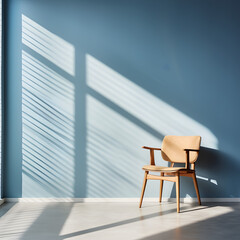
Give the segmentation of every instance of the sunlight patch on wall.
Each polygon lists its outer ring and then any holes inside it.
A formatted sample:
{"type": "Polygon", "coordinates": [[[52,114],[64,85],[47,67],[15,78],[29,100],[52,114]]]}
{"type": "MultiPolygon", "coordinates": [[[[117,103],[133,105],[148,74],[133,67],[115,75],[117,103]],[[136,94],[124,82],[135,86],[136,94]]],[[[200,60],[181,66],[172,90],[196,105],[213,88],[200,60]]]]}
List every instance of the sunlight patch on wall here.
{"type": "Polygon", "coordinates": [[[32,51],[36,52],[46,59],[60,68],[69,74],[75,76],[75,51],[74,46],[41,26],[34,21],[22,14],[22,42],[26,47],[26,51],[22,51],[22,148],[23,160],[22,193],[23,197],[74,197],[75,139],[75,88],[73,83],[52,69],[41,61],[36,58],[37,54],[31,55],[32,51]]]}
{"type": "Polygon", "coordinates": [[[22,51],[22,116],[23,126],[22,133],[23,173],[23,185],[22,193],[23,197],[73,197],[74,181],[74,131],[75,107],[74,102],[75,96],[73,84],[26,52],[22,51]]]}
{"type": "MultiPolygon", "coordinates": [[[[153,146],[161,143],[161,141],[147,132],[112,109],[108,107],[90,95],[87,95],[87,179],[87,197],[134,197],[139,195],[141,187],[143,175],[144,173],[140,166],[149,164],[149,152],[141,148],[146,142],[153,146]]],[[[155,193],[159,191],[159,181],[155,181],[148,185],[146,192],[146,196],[155,196],[155,193]]],[[[160,161],[160,152],[156,156],[156,163],[166,167],[168,163],[164,161],[160,161]]],[[[172,183],[166,183],[166,191],[170,191],[172,183]]],[[[170,192],[166,193],[170,196],[170,192]]]]}
{"type": "Polygon", "coordinates": [[[205,177],[199,176],[197,175],[196,177],[199,179],[206,181],[209,181],[209,179],[205,177]]]}
{"type": "Polygon", "coordinates": [[[33,50],[53,63],[66,72],[73,76],[75,75],[75,49],[73,45],[56,35],[41,26],[34,21],[22,14],[22,43],[24,44],[33,50]]]}
{"type": "Polygon", "coordinates": [[[217,181],[213,179],[211,179],[210,182],[216,185],[218,185],[217,181]]]}
{"type": "MultiPolygon", "coordinates": [[[[165,135],[198,135],[202,136],[202,146],[217,149],[218,147],[218,141],[215,135],[207,128],[201,124],[155,96],[131,81],[101,62],[92,56],[88,54],[86,56],[86,63],[87,85],[102,95],[152,128],[164,136],[165,135]]],[[[145,144],[149,144],[146,141],[145,144]]]]}
{"type": "MultiPolygon", "coordinates": [[[[101,62],[92,56],[87,54],[86,57],[86,76],[87,86],[92,90],[87,98],[87,197],[112,197],[135,196],[139,194],[143,176],[143,172],[140,166],[149,164],[149,152],[141,150],[141,145],[156,146],[161,146],[163,136],[168,135],[198,135],[202,136],[202,146],[218,149],[218,141],[214,134],[207,128],[178,110],[163,101],[129,80],[101,62]],[[119,107],[135,118],[130,119],[126,116],[121,115],[115,108],[119,107]],[[148,127],[158,133],[158,137],[148,130],[148,127]],[[145,127],[140,126],[141,123],[145,124],[145,127]]],[[[159,181],[153,182],[147,186],[146,196],[156,196],[156,192],[159,192],[159,181]]],[[[164,196],[170,196],[174,184],[168,182],[168,185],[164,187],[164,196]]],[[[166,162],[162,160],[156,160],[157,165],[167,166],[166,162]]],[[[162,159],[157,154],[155,159],[162,159]]]]}

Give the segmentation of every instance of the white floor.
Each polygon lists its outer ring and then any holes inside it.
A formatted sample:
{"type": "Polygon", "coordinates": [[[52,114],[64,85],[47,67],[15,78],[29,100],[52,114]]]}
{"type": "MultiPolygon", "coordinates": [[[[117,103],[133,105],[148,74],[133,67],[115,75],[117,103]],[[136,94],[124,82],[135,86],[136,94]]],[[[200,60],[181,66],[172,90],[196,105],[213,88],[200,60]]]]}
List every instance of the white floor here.
{"type": "Polygon", "coordinates": [[[0,239],[8,240],[9,239],[49,240],[60,239],[85,239],[94,240],[123,239],[127,240],[134,239],[147,239],[151,240],[158,239],[163,240],[182,239],[186,240],[205,239],[203,240],[213,239],[222,240],[220,239],[240,240],[240,203],[212,203],[201,206],[194,204],[187,203],[181,204],[181,213],[176,213],[176,203],[169,203],[145,202],[140,210],[137,203],[6,203],[0,206],[0,239]]]}

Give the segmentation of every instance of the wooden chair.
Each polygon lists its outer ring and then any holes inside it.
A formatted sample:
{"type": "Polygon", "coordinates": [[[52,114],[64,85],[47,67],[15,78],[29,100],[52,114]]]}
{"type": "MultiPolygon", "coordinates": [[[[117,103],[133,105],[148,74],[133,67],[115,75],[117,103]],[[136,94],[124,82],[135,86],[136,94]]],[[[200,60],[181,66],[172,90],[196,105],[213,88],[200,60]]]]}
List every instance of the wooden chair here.
{"type": "Polygon", "coordinates": [[[162,143],[162,148],[155,148],[143,146],[142,148],[150,150],[150,165],[146,165],[142,168],[145,172],[143,184],[140,201],[139,208],[141,208],[143,198],[147,181],[148,179],[155,180],[160,180],[160,190],[159,203],[162,199],[163,181],[171,181],[176,183],[176,189],[177,211],[179,214],[180,210],[180,176],[192,177],[198,200],[200,206],[201,202],[197,182],[195,171],[195,163],[198,157],[200,147],[201,137],[199,136],[165,136],[162,143]],[[156,166],[154,156],[154,150],[161,150],[161,154],[163,159],[171,163],[171,167],[166,167],[156,166]],[[174,167],[174,163],[185,163],[185,166],[181,167],[174,167]],[[160,176],[149,174],[149,172],[160,172],[160,176]]]}

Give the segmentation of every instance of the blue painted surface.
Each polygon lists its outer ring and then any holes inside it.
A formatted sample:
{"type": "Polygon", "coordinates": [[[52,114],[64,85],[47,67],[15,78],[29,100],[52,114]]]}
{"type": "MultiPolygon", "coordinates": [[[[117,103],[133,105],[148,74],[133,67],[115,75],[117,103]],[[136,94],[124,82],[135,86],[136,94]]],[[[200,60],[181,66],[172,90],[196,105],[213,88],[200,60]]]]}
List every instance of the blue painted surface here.
{"type": "MultiPolygon", "coordinates": [[[[139,197],[143,174],[141,166],[148,162],[148,154],[140,149],[141,144],[159,146],[164,135],[170,133],[197,134],[205,137],[197,165],[197,172],[201,197],[240,197],[240,191],[238,187],[240,164],[239,154],[240,116],[239,104],[240,74],[240,54],[239,1],[72,1],[48,1],[10,0],[5,7],[7,30],[5,35],[7,46],[5,61],[6,82],[5,145],[5,158],[4,197],[139,197]],[[57,164],[55,169],[48,166],[53,163],[50,155],[40,160],[38,155],[47,149],[32,149],[33,153],[32,163],[40,162],[31,169],[32,174],[27,179],[23,169],[23,153],[22,88],[22,50],[68,81],[74,88],[74,155],[73,162],[74,166],[58,175],[55,170],[61,168],[57,164]],[[22,14],[47,31],[40,36],[38,48],[49,47],[42,52],[22,42],[22,14]],[[47,44],[51,32],[74,47],[74,74],[62,66],[70,62],[61,55],[63,65],[55,63],[59,61],[58,51],[47,44]],[[60,190],[56,192],[52,188],[68,176],[72,176],[69,186],[65,181],[64,189],[70,186],[71,191],[60,190]],[[50,57],[54,55],[55,60],[50,57]]],[[[182,197],[195,195],[192,182],[187,179],[182,181],[181,190],[182,197]]],[[[147,196],[158,196],[158,183],[151,183],[147,190],[147,196]]],[[[173,185],[167,184],[164,196],[175,196],[173,185]]],[[[52,126],[47,125],[48,130],[43,133],[45,145],[53,131],[52,126]]],[[[66,135],[59,133],[60,126],[55,132],[62,142],[66,135]]],[[[66,164],[67,160],[60,156],[58,164],[66,164]]],[[[53,140],[52,144],[57,152],[58,140],[53,140]]],[[[45,112],[46,121],[51,122],[49,115],[45,112]]],[[[52,95],[44,88],[48,98],[52,95]]],[[[31,137],[36,141],[36,134],[31,137]]],[[[38,77],[31,76],[32,80],[38,77]]],[[[40,129],[40,124],[35,127],[40,129]]]]}

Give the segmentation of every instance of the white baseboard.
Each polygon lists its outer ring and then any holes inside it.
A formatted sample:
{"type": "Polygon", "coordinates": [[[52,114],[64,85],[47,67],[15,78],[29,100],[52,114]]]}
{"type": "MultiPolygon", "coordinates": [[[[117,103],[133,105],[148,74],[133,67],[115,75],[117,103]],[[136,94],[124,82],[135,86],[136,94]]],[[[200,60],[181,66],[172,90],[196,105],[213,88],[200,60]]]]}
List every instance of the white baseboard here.
{"type": "MultiPolygon", "coordinates": [[[[10,202],[54,202],[58,203],[62,202],[83,203],[122,203],[139,202],[139,198],[6,198],[2,200],[0,200],[0,204],[1,206],[1,201],[10,202]]],[[[201,198],[202,203],[203,202],[240,202],[240,198],[201,198]]],[[[190,203],[197,202],[197,198],[181,198],[181,202],[188,203],[190,203]]],[[[143,202],[158,202],[158,198],[144,198],[143,202]]],[[[165,202],[174,202],[177,200],[174,198],[163,198],[162,201],[165,202]]]]}
{"type": "Polygon", "coordinates": [[[5,199],[0,199],[0,205],[2,205],[5,201],[5,199]]]}

